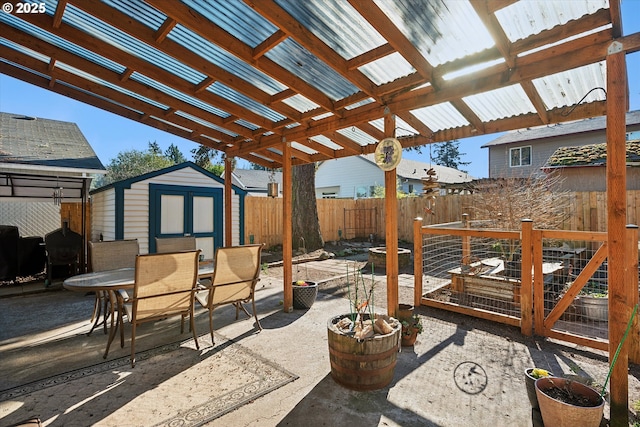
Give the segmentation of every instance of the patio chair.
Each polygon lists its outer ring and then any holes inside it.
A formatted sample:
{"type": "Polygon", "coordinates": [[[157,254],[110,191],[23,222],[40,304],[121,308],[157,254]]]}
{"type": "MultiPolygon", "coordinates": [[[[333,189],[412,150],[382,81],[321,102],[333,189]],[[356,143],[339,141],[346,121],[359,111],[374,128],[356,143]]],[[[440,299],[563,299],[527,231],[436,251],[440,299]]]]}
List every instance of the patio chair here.
{"type": "Polygon", "coordinates": [[[196,238],[192,236],[187,236],[183,237],[177,237],[163,238],[155,237],[156,249],[156,253],[161,253],[174,252],[188,250],[196,250],[196,238]]]}
{"type": "Polygon", "coordinates": [[[211,287],[200,287],[195,296],[196,300],[209,311],[209,322],[212,344],[214,344],[213,311],[216,307],[227,304],[233,304],[236,309],[236,321],[238,318],[239,309],[243,310],[248,317],[252,317],[242,303],[251,301],[254,316],[259,329],[262,330],[256,311],[255,302],[255,287],[259,279],[261,263],[261,244],[252,245],[218,248],[216,251],[213,277],[211,287]]]}
{"type": "MultiPolygon", "coordinates": [[[[136,257],[139,253],[139,245],[137,239],[89,242],[90,267],[92,272],[96,272],[126,268],[135,268],[136,257]]],[[[105,321],[108,311],[111,315],[111,322],[113,327],[113,317],[114,307],[110,305],[110,299],[107,292],[96,292],[96,297],[92,321],[99,317],[103,309],[105,321]]],[[[96,320],[88,334],[89,336],[97,324],[96,320]]],[[[104,323],[104,333],[107,333],[106,320],[104,323]]]]}
{"type": "MultiPolygon", "coordinates": [[[[137,326],[142,323],[163,319],[175,315],[181,315],[181,333],[184,333],[184,318],[188,315],[190,319],[190,326],[197,350],[199,347],[194,319],[194,292],[196,288],[198,276],[198,258],[200,250],[170,253],[139,255],[136,260],[134,289],[131,296],[124,290],[118,291],[118,320],[120,327],[121,347],[124,347],[124,313],[131,324],[131,366],[135,367],[135,343],[137,326]]],[[[111,334],[104,356],[106,358],[112,341],[115,334],[111,334]]]]}

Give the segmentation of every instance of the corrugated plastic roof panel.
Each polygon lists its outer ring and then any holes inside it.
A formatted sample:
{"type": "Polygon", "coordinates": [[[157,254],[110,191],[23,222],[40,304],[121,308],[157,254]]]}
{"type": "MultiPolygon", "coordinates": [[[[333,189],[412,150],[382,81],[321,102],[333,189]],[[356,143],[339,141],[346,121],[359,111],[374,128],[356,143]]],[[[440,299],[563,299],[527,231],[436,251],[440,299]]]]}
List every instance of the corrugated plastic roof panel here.
{"type": "Polygon", "coordinates": [[[187,113],[182,111],[176,111],[175,114],[183,117],[202,125],[234,137],[238,136],[237,134],[230,131],[200,118],[187,113]]]}
{"type": "Polygon", "coordinates": [[[305,27],[344,58],[350,59],[386,43],[385,39],[346,1],[330,2],[323,0],[276,0],[276,3],[284,9],[305,27]]]}
{"type": "Polygon", "coordinates": [[[136,71],[130,77],[130,79],[149,86],[177,99],[220,117],[225,118],[229,117],[230,114],[199,99],[185,94],[146,76],[136,71]]]}
{"type": "Polygon", "coordinates": [[[15,43],[9,40],[0,37],[0,44],[27,55],[43,62],[48,63],[50,59],[49,57],[33,50],[25,47],[21,45],[15,43]]]}
{"type": "Polygon", "coordinates": [[[113,61],[103,57],[94,52],[90,51],[42,29],[22,20],[11,14],[4,13],[0,13],[0,22],[4,23],[42,40],[64,50],[117,73],[122,73],[125,69],[125,67],[113,61]]]}
{"type": "Polygon", "coordinates": [[[302,46],[293,40],[289,38],[267,52],[265,56],[277,63],[295,75],[314,87],[320,90],[333,100],[338,100],[357,92],[358,88],[351,83],[302,46]]]}
{"type": "Polygon", "coordinates": [[[555,108],[567,106],[571,106],[578,103],[583,97],[587,96],[583,102],[589,102],[606,100],[606,95],[604,91],[596,88],[606,88],[606,63],[603,61],[594,64],[536,79],[532,81],[536,89],[539,93],[548,108],[555,108]]]}
{"type": "Polygon", "coordinates": [[[204,1],[200,0],[182,0],[182,3],[193,9],[215,24],[219,26],[232,35],[246,44],[254,48],[279,29],[275,26],[254,11],[254,10],[241,0],[230,0],[216,1],[208,0],[204,1]]]}
{"type": "Polygon", "coordinates": [[[513,42],[566,23],[570,21],[595,12],[600,9],[608,8],[608,0],[549,0],[540,2],[526,1],[519,1],[495,12],[496,16],[509,40],[513,42]]]}
{"type": "Polygon", "coordinates": [[[374,1],[433,66],[439,65],[483,50],[493,46],[494,42],[473,8],[469,2],[465,0],[450,1],[436,0],[425,2],[423,7],[417,7],[414,0],[399,0],[395,1],[381,0],[374,1]]]}
{"type": "Polygon", "coordinates": [[[252,84],[261,90],[271,95],[280,92],[287,88],[286,86],[236,57],[187,28],[178,24],[173,29],[167,37],[228,72],[235,75],[252,84]]]}
{"type": "Polygon", "coordinates": [[[433,131],[438,131],[444,129],[449,129],[467,125],[470,123],[458,112],[459,111],[448,102],[444,103],[417,109],[411,111],[416,117],[423,122],[433,131]]]}
{"type": "MultiPolygon", "coordinates": [[[[395,133],[397,137],[416,135],[420,133],[408,124],[408,123],[401,118],[396,116],[396,126],[395,133]]],[[[384,119],[383,118],[368,122],[378,129],[384,132],[384,119]]]]}
{"type": "Polygon", "coordinates": [[[65,63],[58,61],[56,63],[56,67],[80,77],[91,82],[93,82],[110,89],[124,94],[128,96],[162,109],[168,109],[168,106],[146,97],[140,95],[135,92],[129,90],[92,75],[65,63]]]}
{"type": "Polygon", "coordinates": [[[319,105],[300,94],[297,94],[282,101],[284,104],[288,105],[293,108],[300,112],[305,112],[313,110],[319,107],[319,105]]]}
{"type": "Polygon", "coordinates": [[[63,21],[73,27],[93,36],[149,63],[156,66],[161,63],[163,69],[191,83],[196,84],[203,80],[206,76],[177,60],[125,33],[114,27],[99,20],[76,7],[68,3],[63,17],[63,21]]]}
{"type": "Polygon", "coordinates": [[[269,119],[275,122],[285,119],[286,117],[255,100],[217,81],[207,88],[207,91],[211,92],[245,108],[246,108],[253,112],[269,119]]]}
{"type": "Polygon", "coordinates": [[[337,132],[359,144],[364,146],[370,144],[376,143],[377,141],[375,138],[358,128],[354,127],[348,127],[350,128],[341,129],[337,131],[337,132]]]}
{"type": "Polygon", "coordinates": [[[343,149],[343,147],[335,143],[328,138],[322,135],[318,135],[311,138],[310,139],[327,147],[334,150],[338,150],[343,149]]]}
{"type": "Polygon", "coordinates": [[[386,56],[368,64],[359,67],[359,70],[376,84],[381,85],[411,74],[417,70],[400,54],[397,52],[386,56]]]}
{"type": "Polygon", "coordinates": [[[164,14],[141,0],[103,0],[104,3],[135,19],[141,23],[153,29],[154,31],[158,29],[167,18],[164,14]]]}
{"type": "Polygon", "coordinates": [[[535,108],[521,86],[518,84],[506,87],[479,94],[464,97],[463,100],[477,115],[484,122],[510,117],[517,115],[536,112],[535,108]]]}

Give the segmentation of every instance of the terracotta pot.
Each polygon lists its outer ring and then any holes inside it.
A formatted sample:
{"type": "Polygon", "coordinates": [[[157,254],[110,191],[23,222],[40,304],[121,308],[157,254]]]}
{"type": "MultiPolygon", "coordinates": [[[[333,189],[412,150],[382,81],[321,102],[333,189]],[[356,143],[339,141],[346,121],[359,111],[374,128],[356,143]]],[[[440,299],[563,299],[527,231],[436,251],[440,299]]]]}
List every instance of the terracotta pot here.
{"type": "Polygon", "coordinates": [[[540,408],[541,415],[545,426],[564,427],[599,427],[602,419],[604,406],[604,400],[597,391],[592,388],[581,383],[563,378],[551,377],[545,377],[535,381],[536,394],[540,408]],[[585,397],[592,406],[579,406],[561,401],[550,396],[544,393],[555,386],[562,388],[567,387],[571,390],[572,394],[585,397]]]}
{"type": "Polygon", "coordinates": [[[416,328],[412,328],[409,335],[406,335],[404,330],[403,329],[401,340],[401,345],[404,346],[412,346],[414,345],[416,340],[417,340],[418,331],[416,328]]]}
{"type": "Polygon", "coordinates": [[[410,320],[412,317],[414,312],[414,308],[412,305],[406,304],[399,304],[398,315],[398,320],[401,321],[406,320],[410,320]]]}

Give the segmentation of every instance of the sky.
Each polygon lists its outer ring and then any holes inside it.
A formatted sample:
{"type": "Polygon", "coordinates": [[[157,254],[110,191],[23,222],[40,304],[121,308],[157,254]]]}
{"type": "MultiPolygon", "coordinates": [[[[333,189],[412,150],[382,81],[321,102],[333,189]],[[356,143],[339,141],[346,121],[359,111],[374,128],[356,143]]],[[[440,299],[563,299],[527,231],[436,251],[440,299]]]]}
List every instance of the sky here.
{"type": "MultiPolygon", "coordinates": [[[[133,149],[146,151],[149,142],[157,142],[163,151],[175,143],[188,160],[192,160],[191,150],[198,147],[198,144],[171,134],[99,109],[13,78],[0,73],[0,112],[11,113],[76,123],[93,148],[101,162],[106,166],[120,152],[133,149]]],[[[476,178],[488,177],[488,148],[480,148],[483,144],[499,137],[502,133],[460,139],[461,161],[471,163],[460,168],[476,178]]],[[[627,55],[630,107],[631,111],[640,109],[640,52],[627,55]]],[[[623,35],[640,32],[640,0],[622,0],[623,35]]],[[[430,163],[430,148],[424,145],[420,153],[409,151],[402,153],[405,158],[430,163]]],[[[240,160],[237,167],[248,168],[250,163],[240,160]]]]}

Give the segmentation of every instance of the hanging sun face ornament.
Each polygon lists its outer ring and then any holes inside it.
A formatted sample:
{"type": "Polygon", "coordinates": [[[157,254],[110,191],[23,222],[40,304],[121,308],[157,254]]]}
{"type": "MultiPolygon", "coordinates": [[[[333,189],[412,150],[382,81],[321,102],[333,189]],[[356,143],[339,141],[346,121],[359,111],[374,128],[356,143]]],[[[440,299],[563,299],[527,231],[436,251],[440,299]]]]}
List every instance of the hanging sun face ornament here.
{"type": "Polygon", "coordinates": [[[400,163],[402,155],[402,147],[399,141],[395,138],[384,138],[377,145],[374,156],[376,164],[384,171],[390,171],[396,168],[399,163],[400,163]]]}

